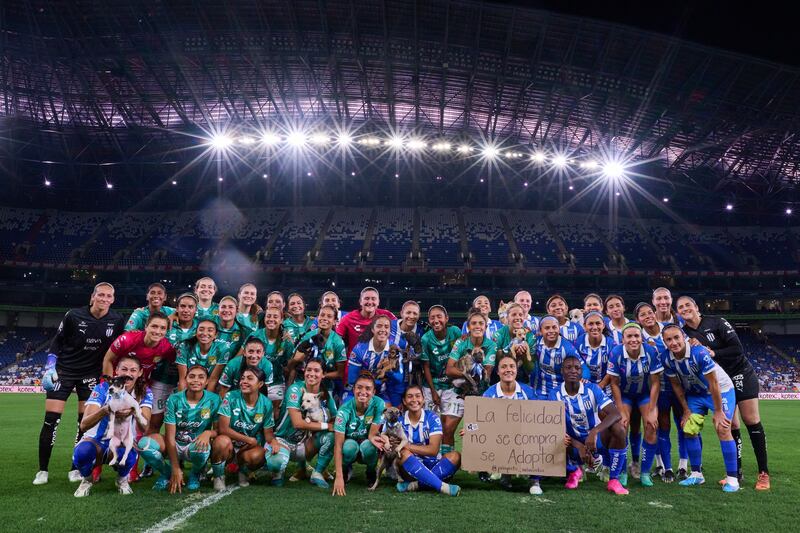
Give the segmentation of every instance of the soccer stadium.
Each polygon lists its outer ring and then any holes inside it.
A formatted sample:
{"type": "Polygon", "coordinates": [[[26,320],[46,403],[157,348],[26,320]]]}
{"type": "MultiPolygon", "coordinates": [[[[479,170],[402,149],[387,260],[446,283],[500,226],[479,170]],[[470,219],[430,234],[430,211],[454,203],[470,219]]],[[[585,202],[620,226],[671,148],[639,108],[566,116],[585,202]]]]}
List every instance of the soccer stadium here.
{"type": "Polygon", "coordinates": [[[680,2],[659,7],[541,1],[413,0],[5,1],[0,4],[0,315],[0,455],[3,464],[0,530],[111,531],[231,530],[402,531],[616,531],[643,527],[656,531],[788,531],[796,521],[800,468],[791,450],[800,434],[800,61],[786,50],[795,29],[765,5],[725,9],[680,2]]]}

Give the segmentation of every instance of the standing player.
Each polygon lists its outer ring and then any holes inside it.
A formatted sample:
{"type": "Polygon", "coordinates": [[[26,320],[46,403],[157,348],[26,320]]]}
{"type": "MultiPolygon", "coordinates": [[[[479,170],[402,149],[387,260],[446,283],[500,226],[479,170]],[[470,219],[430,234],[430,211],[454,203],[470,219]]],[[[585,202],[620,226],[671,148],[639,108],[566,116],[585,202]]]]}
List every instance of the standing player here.
{"type": "Polygon", "coordinates": [[[255,285],[251,283],[245,283],[240,288],[237,295],[238,306],[236,318],[237,322],[248,331],[243,336],[243,340],[251,333],[258,329],[260,322],[261,307],[257,303],[257,289],[255,285]]]}
{"type": "Polygon", "coordinates": [[[203,366],[208,371],[209,377],[207,383],[208,391],[216,392],[218,381],[223,369],[231,356],[231,348],[229,343],[217,339],[217,326],[215,321],[210,319],[201,319],[198,324],[197,331],[195,336],[182,342],[177,348],[178,354],[176,360],[179,376],[178,391],[186,390],[186,378],[189,368],[198,365],[203,366]]]}
{"type": "Polygon", "coordinates": [[[530,311],[532,307],[532,297],[529,291],[521,290],[514,295],[514,303],[519,304],[523,309],[525,315],[524,318],[524,327],[531,331],[539,331],[539,319],[536,317],[531,315],[530,311]]]}
{"type": "MultiPolygon", "coordinates": [[[[740,413],[749,433],[752,446],[756,456],[759,472],[755,488],[759,490],[769,490],[770,484],[768,469],[766,439],[764,429],[761,423],[759,409],[759,381],[751,364],[743,352],[743,347],[732,325],[723,318],[701,315],[695,301],[687,296],[681,296],[677,302],[678,313],[685,321],[684,329],[692,345],[705,345],[716,363],[726,372],[733,382],[736,396],[737,407],[736,411],[740,413]]],[[[741,482],[741,436],[739,418],[735,413],[732,422],[732,435],[737,444],[740,484],[741,482]]]]}
{"type": "Polygon", "coordinates": [[[213,279],[209,277],[204,277],[197,280],[195,284],[194,291],[198,298],[197,319],[210,318],[215,318],[218,313],[218,304],[213,302],[213,298],[217,291],[217,287],[213,279]]]}
{"type": "Polygon", "coordinates": [[[585,333],[577,339],[574,346],[578,354],[589,369],[590,381],[605,391],[611,379],[607,377],[607,370],[609,355],[614,346],[614,341],[605,334],[605,326],[602,313],[596,311],[590,311],[585,315],[584,320],[585,333]]]}
{"type": "MultiPolygon", "coordinates": [[[[390,346],[388,340],[391,327],[391,322],[388,317],[381,315],[375,315],[368,332],[362,335],[362,341],[358,343],[349,356],[348,365],[348,374],[347,391],[344,397],[348,400],[352,395],[353,387],[361,372],[366,369],[373,377],[377,376],[380,362],[389,357],[390,346]]],[[[399,369],[401,365],[395,370],[388,370],[381,379],[376,379],[376,393],[386,402],[399,407],[402,400],[402,394],[404,386],[403,377],[399,369]]]]}
{"type": "Polygon", "coordinates": [[[168,325],[168,317],[162,313],[158,312],[150,315],[147,320],[144,331],[128,331],[119,336],[111,345],[105,355],[103,362],[103,374],[112,375],[115,362],[124,355],[131,355],[136,357],[140,364],[142,372],[140,379],[149,387],[151,375],[158,363],[164,360],[175,361],[176,357],[176,351],[165,337],[168,325]]]}
{"type": "Polygon", "coordinates": [[[125,327],[125,331],[143,330],[146,322],[150,315],[157,312],[161,312],[168,316],[173,314],[176,310],[171,307],[163,305],[167,299],[167,294],[165,286],[157,282],[149,285],[146,296],[147,306],[138,308],[133,311],[125,327]]]}
{"type": "MultiPolygon", "coordinates": [[[[482,363],[475,360],[474,365],[480,368],[481,372],[475,371],[474,377],[480,374],[479,392],[483,392],[488,386],[489,378],[494,367],[497,353],[497,346],[493,341],[485,337],[485,331],[487,320],[484,314],[478,309],[473,308],[470,312],[467,320],[470,332],[468,337],[460,339],[453,347],[447,365],[446,374],[452,380],[465,381],[465,373],[457,367],[457,362],[468,354],[474,355],[480,350],[483,354],[482,363]]],[[[461,405],[456,410],[460,419],[463,416],[464,409],[463,398],[457,398],[457,402],[461,405]]]]}
{"type": "Polygon", "coordinates": [[[568,316],[569,308],[565,298],[559,294],[555,294],[548,299],[546,303],[546,307],[547,313],[557,319],[559,324],[561,337],[573,343],[584,333],[583,327],[579,324],[570,321],[568,316]]]}
{"type": "Polygon", "coordinates": [[[302,296],[298,293],[291,293],[288,298],[288,316],[283,322],[283,328],[290,336],[293,344],[298,342],[302,336],[312,329],[313,320],[306,315],[306,305],[302,296]]]}
{"type": "Polygon", "coordinates": [[[359,301],[359,308],[348,313],[339,321],[336,327],[336,332],[341,336],[345,343],[348,354],[352,351],[359,342],[359,338],[369,327],[375,315],[381,315],[386,316],[393,320],[398,318],[389,311],[379,308],[380,300],[378,290],[372,287],[367,287],[361,290],[359,301]]]}
{"type": "Polygon", "coordinates": [[[583,307],[584,316],[593,311],[600,313],[603,313],[604,307],[603,300],[599,294],[595,293],[589,293],[584,298],[584,309],[583,307]]]}
{"type": "Polygon", "coordinates": [[[345,364],[347,360],[344,343],[340,336],[334,331],[336,312],[336,308],[331,305],[323,305],[318,312],[317,323],[317,329],[308,332],[301,338],[294,356],[288,363],[289,374],[288,383],[293,384],[298,366],[302,367],[302,364],[306,357],[305,350],[310,350],[311,358],[319,360],[323,369],[323,386],[332,392],[336,398],[341,398],[344,391],[343,381],[345,364]],[[324,342],[321,348],[314,345],[313,338],[317,335],[321,335],[324,342]]]}
{"type": "MultiPolygon", "coordinates": [[[[491,308],[491,304],[489,298],[484,295],[479,295],[472,301],[472,308],[476,308],[482,311],[487,319],[486,337],[493,340],[496,332],[504,326],[499,320],[494,320],[490,318],[491,308]]],[[[462,334],[465,335],[469,334],[468,325],[467,321],[465,321],[462,326],[462,334]]]]}
{"type": "Polygon", "coordinates": [[[739,490],[739,483],[737,475],[736,444],[731,434],[731,422],[735,406],[735,395],[732,382],[722,368],[712,360],[709,350],[702,346],[690,346],[684,339],[684,333],[676,323],[664,327],[663,338],[669,350],[663,356],[666,372],[673,386],[674,393],[683,408],[681,424],[687,433],[686,438],[691,465],[692,473],[688,478],[680,482],[680,485],[689,486],[703,484],[705,480],[701,470],[702,460],[702,443],[699,433],[702,428],[702,421],[709,409],[713,410],[713,422],[719,438],[727,475],[723,488],[723,492],[735,492],[739,490]]]}
{"type": "Polygon", "coordinates": [[[611,384],[614,400],[622,416],[622,426],[627,429],[630,425],[631,413],[635,408],[639,411],[645,424],[644,447],[644,454],[642,458],[640,479],[642,486],[653,487],[650,471],[657,452],[657,441],[658,413],[657,404],[660,387],[660,373],[664,371],[658,352],[652,347],[642,342],[641,327],[635,323],[630,323],[622,328],[623,344],[614,348],[610,354],[607,373],[611,378],[611,384]]]}
{"type": "MultiPolygon", "coordinates": [[[[336,312],[335,315],[335,322],[334,327],[343,318],[344,314],[341,310],[341,301],[337,294],[333,291],[326,291],[320,296],[319,305],[320,309],[324,306],[330,305],[334,307],[336,312]]],[[[318,326],[318,320],[315,318],[312,325],[312,329],[316,329],[318,326]]]]}
{"type": "Polygon", "coordinates": [[[659,287],[654,290],[652,294],[652,305],[655,307],[657,319],[664,326],[671,323],[683,327],[685,321],[681,317],[674,312],[672,308],[673,300],[670,290],[664,287],[659,287]]]}
{"type": "MultiPolygon", "coordinates": [[[[48,467],[60,420],[68,398],[74,389],[78,397],[78,429],[75,442],[79,442],[83,434],[80,428],[86,403],[101,374],[103,357],[114,339],[123,332],[124,317],[110,308],[114,301],[114,288],[111,284],[103,282],[95,286],[88,306],[70,310],[65,315],[51,344],[42,381],[43,388],[46,392],[45,415],[39,438],[39,469],[32,484],[39,485],[48,483],[48,467]]],[[[73,482],[81,481],[80,473],[74,464],[67,477],[73,482]]]]}
{"type": "MultiPolygon", "coordinates": [[[[563,378],[561,374],[561,364],[568,355],[576,355],[577,353],[572,343],[560,336],[560,329],[557,318],[550,316],[544,316],[539,323],[540,327],[539,336],[534,337],[532,333],[527,336],[532,356],[535,371],[531,372],[531,384],[535,392],[543,399],[548,397],[551,392],[560,386],[563,378]]],[[[588,378],[588,368],[584,367],[586,375],[588,378]]]]}
{"type": "Polygon", "coordinates": [[[225,296],[219,300],[219,314],[216,318],[218,329],[217,339],[226,342],[230,345],[230,354],[236,354],[239,352],[244,341],[254,330],[241,324],[237,315],[238,303],[236,299],[231,296],[225,296]]]}
{"type": "Polygon", "coordinates": [[[424,333],[424,329],[420,323],[419,325],[420,307],[416,301],[408,300],[402,305],[400,318],[393,320],[391,326],[389,343],[397,346],[402,350],[406,348],[407,343],[405,334],[412,332],[420,339],[424,333]]]}

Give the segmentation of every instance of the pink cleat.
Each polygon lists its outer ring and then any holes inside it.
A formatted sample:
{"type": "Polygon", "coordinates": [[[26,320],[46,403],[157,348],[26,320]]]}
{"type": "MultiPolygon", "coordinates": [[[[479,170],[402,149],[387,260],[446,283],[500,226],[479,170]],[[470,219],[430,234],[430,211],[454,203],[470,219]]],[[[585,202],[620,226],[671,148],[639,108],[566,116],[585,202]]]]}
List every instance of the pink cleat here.
{"type": "Polygon", "coordinates": [[[629,491],[621,485],[618,479],[611,479],[607,484],[607,490],[617,495],[628,495],[629,491]]]}
{"type": "Polygon", "coordinates": [[[583,475],[582,469],[578,468],[570,473],[567,478],[567,483],[566,481],[565,487],[572,490],[577,489],[580,481],[582,479],[583,475]]]}

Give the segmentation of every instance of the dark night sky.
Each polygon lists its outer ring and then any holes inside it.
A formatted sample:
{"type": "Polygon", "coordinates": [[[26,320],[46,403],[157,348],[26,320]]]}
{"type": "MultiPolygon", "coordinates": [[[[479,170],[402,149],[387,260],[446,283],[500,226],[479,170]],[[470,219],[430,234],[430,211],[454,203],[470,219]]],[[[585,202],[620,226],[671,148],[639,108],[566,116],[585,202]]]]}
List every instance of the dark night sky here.
{"type": "Polygon", "coordinates": [[[495,3],[528,7],[633,26],[642,29],[678,37],[703,44],[800,67],[800,47],[797,42],[798,24],[794,16],[790,15],[789,2],[781,3],[772,1],[750,2],[697,1],[677,0],[669,2],[638,1],[622,0],[617,1],[599,0],[495,0],[495,3]]]}

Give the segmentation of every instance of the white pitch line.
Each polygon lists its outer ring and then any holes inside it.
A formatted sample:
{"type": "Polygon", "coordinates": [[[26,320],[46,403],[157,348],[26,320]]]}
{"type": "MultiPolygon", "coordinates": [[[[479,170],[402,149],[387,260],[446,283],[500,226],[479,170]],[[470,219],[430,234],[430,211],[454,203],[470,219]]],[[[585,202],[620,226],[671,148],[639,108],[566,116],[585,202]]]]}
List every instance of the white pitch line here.
{"type": "Polygon", "coordinates": [[[177,528],[195,514],[204,508],[213,504],[241,487],[237,485],[224,491],[215,493],[205,498],[199,502],[186,507],[161,521],[147,529],[144,533],[159,533],[167,531],[171,531],[177,528]]]}

